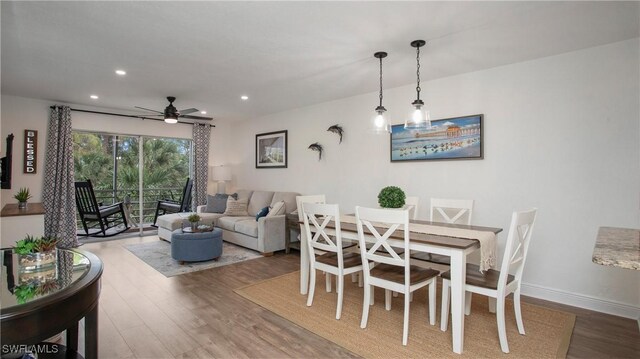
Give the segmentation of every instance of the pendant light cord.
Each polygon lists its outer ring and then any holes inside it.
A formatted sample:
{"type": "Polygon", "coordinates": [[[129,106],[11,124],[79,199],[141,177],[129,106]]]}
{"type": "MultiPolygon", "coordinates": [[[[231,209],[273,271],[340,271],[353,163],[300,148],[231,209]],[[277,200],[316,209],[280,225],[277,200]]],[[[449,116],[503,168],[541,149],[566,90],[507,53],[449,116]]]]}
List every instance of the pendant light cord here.
{"type": "Polygon", "coordinates": [[[417,94],[417,100],[420,100],[420,93],[421,89],[420,84],[420,46],[418,46],[416,47],[417,51],[417,58],[416,56],[417,62],[417,84],[416,88],[417,94]]]}
{"type": "Polygon", "coordinates": [[[382,65],[382,57],[379,58],[380,62],[380,75],[379,79],[380,85],[380,91],[379,95],[380,107],[382,107],[383,97],[383,88],[382,65]]]}

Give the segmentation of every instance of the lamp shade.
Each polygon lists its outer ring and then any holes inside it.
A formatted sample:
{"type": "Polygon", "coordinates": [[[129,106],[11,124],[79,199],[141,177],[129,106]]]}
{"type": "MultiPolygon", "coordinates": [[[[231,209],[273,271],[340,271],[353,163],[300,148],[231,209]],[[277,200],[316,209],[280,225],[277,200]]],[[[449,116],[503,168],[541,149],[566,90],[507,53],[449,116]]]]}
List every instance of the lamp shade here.
{"type": "Polygon", "coordinates": [[[212,169],[212,180],[215,181],[229,181],[232,179],[230,167],[224,166],[220,165],[222,166],[213,166],[212,169]]]}

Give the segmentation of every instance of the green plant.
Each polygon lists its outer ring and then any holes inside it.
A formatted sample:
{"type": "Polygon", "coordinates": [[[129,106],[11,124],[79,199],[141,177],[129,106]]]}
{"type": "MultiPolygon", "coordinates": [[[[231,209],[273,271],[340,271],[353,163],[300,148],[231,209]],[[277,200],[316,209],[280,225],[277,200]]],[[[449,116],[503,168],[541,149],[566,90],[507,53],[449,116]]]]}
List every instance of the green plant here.
{"type": "Polygon", "coordinates": [[[378,196],[378,202],[381,207],[386,208],[400,208],[404,206],[405,202],[406,196],[403,190],[398,187],[394,186],[388,186],[383,188],[380,192],[378,196]]]}
{"type": "Polygon", "coordinates": [[[198,214],[194,213],[190,215],[189,214],[188,220],[189,222],[194,223],[198,222],[202,219],[201,218],[198,214]]]}
{"type": "Polygon", "coordinates": [[[25,202],[32,197],[30,193],[29,188],[25,187],[22,188],[21,187],[16,195],[14,195],[14,198],[20,202],[25,202]]]}
{"type": "Polygon", "coordinates": [[[30,284],[22,285],[14,287],[14,291],[13,293],[16,299],[19,304],[23,304],[35,297],[37,290],[37,286],[30,284]]]}
{"type": "Polygon", "coordinates": [[[17,241],[14,248],[15,253],[23,255],[40,252],[46,252],[54,249],[58,243],[59,239],[55,237],[36,237],[27,235],[24,239],[17,241]]]}

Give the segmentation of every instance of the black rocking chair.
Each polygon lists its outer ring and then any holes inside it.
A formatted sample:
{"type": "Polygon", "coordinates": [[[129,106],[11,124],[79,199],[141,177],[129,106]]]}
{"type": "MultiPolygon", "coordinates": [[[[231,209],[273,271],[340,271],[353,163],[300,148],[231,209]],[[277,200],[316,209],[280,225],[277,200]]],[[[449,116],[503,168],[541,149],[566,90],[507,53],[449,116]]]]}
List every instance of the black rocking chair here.
{"type": "Polygon", "coordinates": [[[191,206],[192,192],[193,180],[188,178],[183,191],[182,196],[180,201],[171,200],[171,199],[160,200],[157,202],[157,206],[153,223],[153,227],[157,227],[156,222],[158,217],[161,215],[191,211],[191,206]]]}
{"type": "Polygon", "coordinates": [[[122,202],[119,202],[111,205],[103,206],[102,203],[97,202],[91,181],[79,181],[75,182],[75,191],[77,208],[84,228],[85,234],[78,234],[82,236],[103,237],[110,237],[121,233],[129,229],[122,202]],[[123,228],[114,232],[107,234],[107,230],[119,226],[121,224],[123,228]],[[95,231],[90,233],[90,229],[95,231]]]}

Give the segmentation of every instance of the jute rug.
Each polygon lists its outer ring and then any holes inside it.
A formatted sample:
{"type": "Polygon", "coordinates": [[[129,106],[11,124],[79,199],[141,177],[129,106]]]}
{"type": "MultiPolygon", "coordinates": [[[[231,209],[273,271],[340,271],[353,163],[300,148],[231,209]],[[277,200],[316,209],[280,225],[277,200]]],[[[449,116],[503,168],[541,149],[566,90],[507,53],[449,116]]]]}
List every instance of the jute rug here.
{"type": "MultiPolygon", "coordinates": [[[[421,358],[462,357],[452,351],[451,322],[447,332],[439,330],[441,287],[438,288],[437,320],[435,327],[428,324],[427,288],[415,292],[410,312],[408,346],[402,346],[403,294],[393,299],[391,312],[384,309],[384,290],[377,288],[375,292],[375,305],[370,308],[368,325],[366,329],[360,329],[363,295],[363,290],[350,280],[350,276],[346,277],[342,316],[340,320],[335,319],[336,302],[335,281],[331,293],[326,293],[324,277],[318,274],[313,305],[306,307],[306,296],[299,294],[299,271],[236,289],[236,293],[274,313],[365,358],[421,358]]],[[[575,322],[575,315],[523,303],[522,312],[526,335],[519,335],[515,321],[512,300],[508,301],[506,307],[506,324],[510,355],[505,355],[500,348],[495,314],[489,313],[487,297],[473,295],[471,315],[465,317],[465,336],[463,357],[476,358],[565,358],[575,322]]]]}
{"type": "Polygon", "coordinates": [[[208,269],[262,257],[259,253],[227,242],[223,242],[223,255],[216,260],[197,262],[187,262],[181,265],[171,257],[171,244],[163,240],[134,244],[125,246],[128,250],[138,257],[153,268],[167,277],[208,269]]]}

